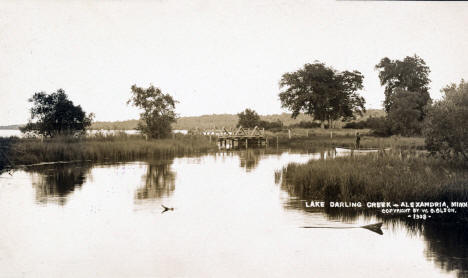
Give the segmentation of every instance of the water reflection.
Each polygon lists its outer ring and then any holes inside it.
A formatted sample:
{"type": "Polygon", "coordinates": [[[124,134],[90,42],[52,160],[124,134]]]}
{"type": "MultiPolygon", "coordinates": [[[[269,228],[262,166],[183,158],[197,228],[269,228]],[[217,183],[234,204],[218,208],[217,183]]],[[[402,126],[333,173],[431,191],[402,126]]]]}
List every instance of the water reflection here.
{"type": "Polygon", "coordinates": [[[265,150],[263,149],[250,149],[243,151],[239,151],[238,156],[239,154],[240,162],[240,167],[245,169],[248,172],[256,168],[261,158],[261,156],[265,154],[265,150]]]}
{"type": "Polygon", "coordinates": [[[138,188],[135,195],[136,199],[156,199],[169,196],[174,192],[175,188],[175,173],[171,169],[171,165],[173,162],[173,160],[167,161],[149,162],[147,166],[147,172],[142,176],[143,182],[143,187],[138,188]]]}
{"type": "Polygon", "coordinates": [[[54,202],[62,205],[66,204],[67,196],[77,188],[79,188],[86,180],[92,166],[91,164],[76,165],[58,164],[42,166],[35,167],[30,169],[32,178],[32,183],[35,190],[36,202],[43,203],[54,202]]]}
{"type": "Polygon", "coordinates": [[[334,153],[332,151],[323,149],[310,151],[306,150],[279,149],[279,148],[254,148],[250,149],[229,151],[230,154],[235,155],[239,157],[240,165],[241,168],[245,169],[246,172],[250,172],[256,169],[260,161],[268,156],[272,155],[276,155],[278,156],[284,153],[294,152],[308,155],[312,159],[325,159],[328,157],[333,157],[334,153]]]}
{"type": "Polygon", "coordinates": [[[458,277],[468,277],[468,234],[466,233],[468,226],[464,225],[440,225],[428,224],[423,227],[423,234],[426,240],[426,247],[425,256],[430,260],[434,261],[438,267],[448,272],[456,271],[458,277]]]}
{"type": "Polygon", "coordinates": [[[187,157],[166,161],[125,163],[114,165],[89,165],[50,165],[43,169],[0,175],[0,221],[6,228],[0,230],[0,276],[11,277],[21,276],[62,277],[64,273],[72,273],[76,276],[127,277],[289,277],[319,276],[324,277],[373,277],[377,273],[382,277],[454,277],[457,270],[460,278],[466,274],[466,258],[467,240],[461,227],[439,229],[435,226],[413,226],[397,219],[385,220],[383,236],[361,229],[349,229],[380,221],[379,217],[369,211],[304,208],[305,192],[295,191],[285,185],[275,186],[281,179],[279,170],[290,162],[304,163],[311,159],[325,158],[325,153],[296,153],[271,150],[241,150],[197,157],[187,157]],[[43,201],[62,199],[62,206],[40,206],[33,200],[36,195],[43,201]],[[171,212],[161,214],[161,204],[176,208],[171,212]],[[123,265],[122,254],[133,254],[123,265]],[[301,226],[320,226],[315,229],[300,229],[301,226]],[[349,227],[338,229],[323,229],[336,226],[349,227]]]}
{"type": "Polygon", "coordinates": [[[383,215],[379,214],[377,210],[361,208],[331,208],[327,206],[323,208],[306,207],[305,203],[312,200],[311,193],[290,185],[279,177],[281,172],[275,172],[275,178],[283,191],[287,192],[289,197],[284,203],[284,207],[289,210],[293,210],[316,214],[321,214],[331,221],[336,221],[336,223],[355,223],[360,221],[366,223],[384,222],[387,228],[393,230],[404,230],[411,236],[420,236],[423,238],[425,245],[424,257],[428,260],[434,262],[436,266],[448,273],[453,272],[459,277],[468,277],[468,233],[466,233],[468,225],[460,223],[454,218],[448,217],[442,221],[415,221],[402,216],[383,215]]]}

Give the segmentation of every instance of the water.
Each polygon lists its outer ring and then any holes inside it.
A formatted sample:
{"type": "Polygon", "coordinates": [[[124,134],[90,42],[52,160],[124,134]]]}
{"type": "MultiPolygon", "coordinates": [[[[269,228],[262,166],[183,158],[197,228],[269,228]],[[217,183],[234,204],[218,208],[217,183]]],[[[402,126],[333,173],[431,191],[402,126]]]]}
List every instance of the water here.
{"type": "MultiPolygon", "coordinates": [[[[118,133],[125,133],[131,135],[140,133],[136,130],[90,130],[87,132],[88,136],[95,136],[96,134],[100,134],[105,136],[110,135],[114,135],[118,133]]],[[[11,136],[22,137],[25,135],[19,130],[4,130],[0,129],[0,137],[9,137],[11,136]]],[[[187,130],[173,130],[174,134],[175,133],[187,134],[187,130]]]]}
{"type": "Polygon", "coordinates": [[[302,225],[352,227],[376,222],[376,218],[359,216],[346,219],[319,211],[305,211],[303,205],[275,182],[275,172],[290,162],[300,163],[319,158],[321,154],[302,154],[286,152],[267,154],[260,150],[244,151],[175,159],[167,161],[139,162],[109,165],[53,165],[1,174],[0,182],[0,277],[375,277],[461,277],[467,268],[467,241],[463,231],[451,229],[427,229],[415,232],[400,222],[383,224],[383,236],[364,229],[300,229],[302,225]],[[161,204],[175,209],[163,214],[161,204]]]}
{"type": "Polygon", "coordinates": [[[11,136],[22,137],[22,134],[20,130],[6,130],[0,129],[0,137],[9,137],[11,136]]]}

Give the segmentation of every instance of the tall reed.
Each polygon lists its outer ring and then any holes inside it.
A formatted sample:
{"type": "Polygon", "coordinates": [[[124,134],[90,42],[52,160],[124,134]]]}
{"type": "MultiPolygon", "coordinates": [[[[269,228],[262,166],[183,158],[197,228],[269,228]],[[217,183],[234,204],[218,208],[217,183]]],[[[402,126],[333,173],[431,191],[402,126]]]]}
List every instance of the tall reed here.
{"type": "Polygon", "coordinates": [[[314,160],[302,165],[292,163],[282,170],[283,188],[294,195],[307,198],[335,201],[392,201],[396,202],[405,201],[468,201],[468,172],[463,164],[419,155],[407,155],[396,152],[388,154],[359,155],[322,160],[314,160]]]}
{"type": "Polygon", "coordinates": [[[171,139],[147,140],[142,136],[138,135],[127,135],[120,134],[109,136],[99,136],[87,138],[62,137],[42,140],[36,139],[16,139],[4,140],[2,144],[5,155],[3,166],[10,164],[16,165],[23,164],[31,164],[43,162],[86,160],[95,161],[128,161],[142,159],[162,158],[195,154],[215,150],[217,149],[216,144],[210,141],[208,137],[204,136],[178,135],[171,139]]]}

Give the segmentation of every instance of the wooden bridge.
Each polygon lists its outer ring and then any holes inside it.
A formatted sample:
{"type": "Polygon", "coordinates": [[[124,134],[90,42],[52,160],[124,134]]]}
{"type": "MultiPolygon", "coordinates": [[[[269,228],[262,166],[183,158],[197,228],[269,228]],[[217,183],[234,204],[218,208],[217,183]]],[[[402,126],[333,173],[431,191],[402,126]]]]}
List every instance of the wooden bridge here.
{"type": "Polygon", "coordinates": [[[266,138],[264,129],[259,129],[257,126],[251,130],[250,129],[246,129],[241,126],[233,130],[229,130],[223,127],[222,129],[218,130],[213,130],[205,131],[205,135],[213,135],[217,136],[218,144],[220,148],[228,149],[246,147],[244,148],[252,147],[267,146],[268,142],[266,138]]]}

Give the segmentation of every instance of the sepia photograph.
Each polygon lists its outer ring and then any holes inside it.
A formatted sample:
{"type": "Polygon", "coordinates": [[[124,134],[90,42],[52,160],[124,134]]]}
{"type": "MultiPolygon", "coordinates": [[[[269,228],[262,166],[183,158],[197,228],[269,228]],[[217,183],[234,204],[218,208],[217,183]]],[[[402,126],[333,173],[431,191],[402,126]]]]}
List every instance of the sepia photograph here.
{"type": "Polygon", "coordinates": [[[468,278],[468,80],[468,1],[223,0],[0,0],[0,278],[69,278],[288,277],[361,278],[365,277],[468,278]]]}

